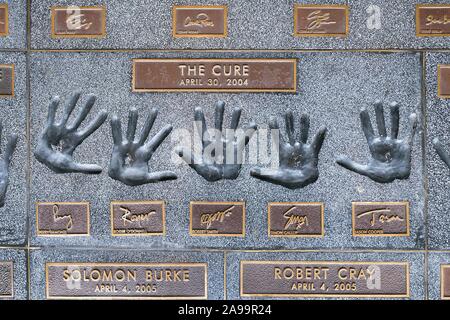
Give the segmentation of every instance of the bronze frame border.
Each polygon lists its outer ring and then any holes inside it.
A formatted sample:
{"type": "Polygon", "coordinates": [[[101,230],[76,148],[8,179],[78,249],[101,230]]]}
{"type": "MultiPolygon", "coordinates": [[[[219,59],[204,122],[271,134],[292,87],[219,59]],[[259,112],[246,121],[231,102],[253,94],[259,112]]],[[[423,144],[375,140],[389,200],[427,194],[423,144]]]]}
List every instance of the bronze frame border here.
{"type": "Polygon", "coordinates": [[[246,233],[246,201],[190,201],[189,206],[189,232],[190,236],[197,237],[245,237],[246,233]],[[192,224],[192,204],[210,204],[215,205],[230,204],[241,205],[243,209],[242,210],[242,233],[238,234],[223,234],[219,233],[215,234],[197,234],[193,233],[192,224]]]}
{"type": "Polygon", "coordinates": [[[356,298],[410,298],[410,265],[409,261],[401,261],[397,262],[393,261],[388,262],[372,261],[326,261],[322,260],[314,261],[308,260],[304,261],[284,260],[272,260],[268,261],[254,260],[241,260],[239,273],[240,273],[239,283],[240,291],[240,297],[291,297],[295,298],[298,297],[317,298],[321,297],[356,298]],[[244,263],[251,264],[291,264],[304,265],[313,264],[336,265],[348,264],[365,265],[401,265],[405,267],[406,277],[406,293],[402,295],[398,294],[344,294],[313,294],[297,293],[299,294],[291,293],[274,294],[266,293],[255,293],[247,294],[243,293],[243,270],[242,266],[244,263]]]}
{"type": "Polygon", "coordinates": [[[268,237],[285,238],[299,238],[297,237],[305,238],[305,237],[309,238],[313,238],[324,237],[325,232],[324,219],[324,212],[325,206],[324,202],[268,202],[267,206],[268,210],[268,223],[267,221],[268,229],[268,237]],[[272,205],[294,205],[298,206],[313,205],[320,205],[321,209],[321,234],[306,234],[286,235],[272,235],[271,232],[271,222],[270,224],[271,211],[270,209],[272,205]]]}
{"type": "Polygon", "coordinates": [[[91,10],[101,10],[101,19],[102,33],[100,34],[55,34],[55,11],[62,9],[67,9],[68,6],[51,6],[51,38],[57,39],[64,38],[102,38],[106,37],[106,5],[99,5],[97,6],[79,6],[80,9],[91,10]]]}
{"type": "MultiPolygon", "coordinates": [[[[446,269],[450,269],[450,264],[441,264],[440,267],[440,296],[442,300],[450,300],[450,296],[444,296],[444,270],[446,269]]],[[[450,284],[450,279],[448,279],[448,280],[450,284]]]]}
{"type": "Polygon", "coordinates": [[[125,262],[121,263],[95,262],[45,262],[45,285],[46,299],[83,300],[183,300],[190,299],[201,300],[208,299],[208,262],[183,262],[177,263],[173,262],[169,263],[159,262],[125,262]],[[52,266],[56,267],[77,266],[111,266],[115,267],[136,266],[148,267],[153,266],[161,267],[166,266],[202,267],[204,270],[204,295],[200,297],[182,296],[171,297],[157,296],[91,296],[93,295],[85,296],[49,296],[49,279],[48,268],[52,266]]]}
{"type": "Polygon", "coordinates": [[[421,8],[439,8],[441,7],[450,9],[450,4],[444,5],[446,4],[427,4],[421,3],[423,4],[416,4],[415,19],[415,25],[416,37],[437,37],[450,36],[450,32],[446,33],[436,34],[432,34],[422,33],[420,32],[419,23],[418,24],[420,14],[419,12],[421,8]]]}
{"type": "Polygon", "coordinates": [[[36,215],[36,236],[49,237],[85,237],[90,236],[90,202],[86,201],[74,202],[55,202],[48,201],[44,202],[37,202],[35,203],[36,209],[35,207],[36,215]],[[42,233],[39,229],[39,213],[38,209],[40,204],[49,204],[72,205],[86,205],[87,209],[86,211],[87,217],[87,221],[86,225],[87,229],[87,233],[79,234],[52,234],[42,233]]]}
{"type": "Polygon", "coordinates": [[[11,94],[0,94],[0,97],[7,98],[13,98],[15,95],[15,65],[13,64],[0,64],[0,68],[11,68],[11,94]]]}
{"type": "Polygon", "coordinates": [[[298,58],[204,58],[206,59],[198,58],[134,58],[132,61],[132,92],[142,93],[157,92],[163,92],[167,93],[174,92],[205,92],[228,93],[245,93],[264,92],[297,93],[297,76],[298,58]],[[188,61],[234,61],[239,62],[260,61],[269,61],[274,62],[276,61],[293,63],[293,89],[225,89],[227,88],[219,89],[215,89],[193,88],[189,89],[183,88],[161,89],[135,89],[135,70],[137,62],[144,62],[149,60],[157,62],[162,62],[164,61],[168,62],[173,61],[177,62],[188,61]]]}
{"type": "Polygon", "coordinates": [[[1,295],[0,293],[0,298],[14,298],[14,261],[0,261],[0,265],[9,265],[11,269],[11,280],[10,278],[11,284],[11,295],[1,295]]]}
{"type": "Polygon", "coordinates": [[[329,5],[323,4],[325,5],[317,4],[294,4],[294,11],[293,9],[294,17],[294,34],[293,32],[294,37],[337,37],[344,38],[348,36],[349,32],[349,6],[344,4],[343,5],[339,4],[329,5]],[[301,33],[297,31],[298,24],[297,11],[300,8],[314,8],[333,9],[337,9],[337,8],[345,10],[345,16],[346,20],[345,25],[345,33],[301,33]]]}
{"type": "Polygon", "coordinates": [[[387,202],[380,201],[376,201],[372,202],[368,201],[352,201],[352,236],[355,237],[410,237],[410,208],[409,201],[385,201],[387,202]],[[359,234],[355,233],[355,204],[363,204],[380,205],[384,204],[385,205],[397,205],[402,204],[406,206],[406,211],[405,215],[406,223],[406,233],[401,233],[395,234],[391,233],[373,234],[359,234]]]}
{"type": "Polygon", "coordinates": [[[4,33],[0,33],[0,37],[5,37],[9,35],[9,12],[8,5],[7,3],[4,3],[0,4],[0,9],[3,8],[5,9],[5,31],[4,33]]]}
{"type": "Polygon", "coordinates": [[[226,38],[228,35],[228,5],[172,5],[172,34],[173,38],[226,38]],[[176,10],[178,9],[222,9],[224,18],[224,32],[221,34],[206,34],[202,33],[198,34],[178,34],[176,28],[177,19],[176,10]]]}
{"type": "Polygon", "coordinates": [[[135,237],[144,236],[166,236],[166,204],[164,200],[141,200],[143,201],[135,200],[131,200],[127,201],[110,201],[110,215],[111,235],[116,237],[120,237],[125,236],[125,237],[132,236],[137,236],[135,237]],[[156,232],[134,233],[127,233],[123,234],[115,232],[114,225],[113,205],[117,204],[161,204],[162,212],[162,232],[156,232]]]}
{"type": "Polygon", "coordinates": [[[450,64],[438,64],[437,67],[437,87],[438,87],[437,91],[437,95],[439,98],[446,99],[450,98],[450,94],[442,94],[441,91],[441,80],[442,82],[441,75],[441,69],[450,69],[450,64]]]}

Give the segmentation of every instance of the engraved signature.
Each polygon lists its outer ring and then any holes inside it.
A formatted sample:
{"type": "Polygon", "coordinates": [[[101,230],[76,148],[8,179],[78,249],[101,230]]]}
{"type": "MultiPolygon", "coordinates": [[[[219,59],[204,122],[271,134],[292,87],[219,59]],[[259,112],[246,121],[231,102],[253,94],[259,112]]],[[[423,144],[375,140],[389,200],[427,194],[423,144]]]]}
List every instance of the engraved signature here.
{"type": "Polygon", "coordinates": [[[69,30],[83,30],[81,29],[87,30],[91,27],[93,23],[92,22],[88,22],[84,14],[81,14],[81,10],[79,8],[75,7],[69,7],[66,11],[66,12],[68,16],[66,19],[66,25],[69,30]]]}
{"type": "Polygon", "coordinates": [[[214,25],[214,23],[209,17],[206,13],[200,13],[193,19],[189,16],[185,19],[184,23],[184,27],[189,27],[193,26],[202,27],[213,27],[214,25]]]}
{"type": "Polygon", "coordinates": [[[427,21],[425,25],[427,26],[437,24],[445,25],[450,23],[450,19],[445,15],[441,18],[443,19],[436,18],[432,15],[428,15],[426,18],[426,22],[427,21]]]}
{"type": "Polygon", "coordinates": [[[392,211],[389,209],[378,209],[374,210],[370,210],[365,212],[363,212],[357,215],[357,218],[361,218],[365,216],[371,216],[370,223],[371,226],[374,226],[376,221],[377,221],[383,224],[395,221],[404,221],[404,219],[399,216],[395,214],[391,214],[391,215],[384,213],[389,213],[392,211]]]}
{"type": "Polygon", "coordinates": [[[316,10],[307,15],[307,21],[308,19],[309,23],[307,26],[307,30],[314,30],[318,29],[324,25],[335,24],[336,24],[336,21],[334,21],[330,20],[330,13],[324,13],[323,14],[321,10],[316,10]]]}
{"type": "Polygon", "coordinates": [[[294,225],[297,230],[302,228],[303,224],[304,225],[308,226],[308,217],[305,215],[294,215],[296,214],[289,215],[290,212],[294,210],[297,206],[293,206],[285,212],[283,216],[287,219],[287,220],[284,227],[285,230],[289,228],[290,226],[294,225]]]}
{"type": "Polygon", "coordinates": [[[133,214],[128,208],[121,206],[119,209],[123,212],[124,212],[121,217],[121,218],[125,227],[127,222],[131,224],[137,222],[139,227],[141,227],[141,222],[148,221],[152,215],[156,214],[156,211],[154,210],[144,213],[135,213],[133,214]]]}
{"type": "Polygon", "coordinates": [[[55,223],[66,219],[68,220],[66,225],[65,228],[68,231],[72,229],[73,225],[73,220],[71,214],[60,215],[59,212],[59,206],[55,204],[54,206],[53,204],[53,219],[55,223]]]}
{"type": "Polygon", "coordinates": [[[201,225],[206,225],[206,229],[208,229],[211,227],[212,223],[217,221],[218,222],[222,223],[224,221],[225,217],[228,217],[232,215],[232,211],[235,207],[234,205],[223,211],[219,211],[214,213],[202,213],[200,217],[200,221],[201,225]]]}

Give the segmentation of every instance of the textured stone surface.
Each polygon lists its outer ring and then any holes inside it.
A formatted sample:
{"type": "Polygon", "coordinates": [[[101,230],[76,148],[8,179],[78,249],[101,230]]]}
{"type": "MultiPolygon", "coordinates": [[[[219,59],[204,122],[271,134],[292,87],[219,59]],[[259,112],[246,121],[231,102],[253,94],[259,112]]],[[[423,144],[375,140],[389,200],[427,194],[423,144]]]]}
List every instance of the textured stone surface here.
{"type": "Polygon", "coordinates": [[[428,256],[428,298],[438,300],[436,299],[441,299],[441,265],[450,265],[450,252],[430,252],[428,256]]]}
{"type": "Polygon", "coordinates": [[[28,103],[27,104],[28,95],[26,84],[26,59],[25,54],[19,53],[8,53],[2,52],[0,55],[0,64],[15,64],[15,95],[12,97],[0,97],[0,119],[4,126],[0,148],[3,153],[6,143],[6,137],[13,133],[18,134],[19,138],[11,163],[9,179],[9,185],[6,197],[5,207],[0,208],[0,244],[23,245],[26,240],[27,200],[28,189],[26,179],[27,157],[27,150],[26,119],[28,103]]]}
{"type": "Polygon", "coordinates": [[[117,263],[126,262],[144,262],[148,263],[157,262],[166,262],[170,263],[183,262],[198,262],[207,263],[208,267],[208,299],[224,299],[224,270],[223,266],[224,262],[223,253],[217,252],[183,252],[171,251],[171,252],[136,250],[129,249],[120,251],[107,249],[102,251],[87,249],[86,250],[72,249],[61,250],[55,249],[36,249],[31,251],[30,256],[30,268],[33,275],[30,285],[30,295],[31,299],[45,299],[45,263],[50,262],[113,262],[117,263]]]}
{"type": "Polygon", "coordinates": [[[9,36],[0,36],[0,49],[26,49],[27,39],[27,22],[26,18],[27,14],[27,0],[9,0],[1,2],[8,4],[9,20],[9,36]]]}
{"type": "MultiPolygon", "coordinates": [[[[225,123],[229,123],[230,109],[235,106],[242,106],[242,124],[252,119],[262,128],[267,128],[267,119],[273,115],[280,117],[288,107],[293,110],[298,124],[300,112],[307,112],[311,117],[311,132],[315,133],[321,125],[326,125],[329,131],[319,158],[320,175],[317,182],[303,189],[290,190],[249,177],[250,164],[245,164],[238,179],[209,183],[184,164],[175,165],[169,160],[175,144],[168,139],[160,146],[149,164],[155,170],[174,170],[179,180],[133,187],[129,187],[108,177],[107,170],[112,144],[109,123],[105,124],[79,147],[75,155],[76,160],[100,164],[106,170],[98,176],[77,174],[57,175],[33,159],[32,164],[32,201],[91,201],[91,237],[67,237],[63,238],[35,237],[35,218],[31,214],[32,240],[33,245],[91,245],[197,247],[252,248],[364,247],[377,248],[423,248],[423,201],[420,133],[416,135],[413,148],[412,173],[410,179],[387,184],[380,184],[335,165],[335,158],[342,153],[364,164],[369,158],[367,144],[360,127],[359,108],[366,105],[375,120],[371,102],[378,98],[385,102],[396,101],[401,104],[401,124],[400,137],[404,137],[408,128],[408,114],[420,111],[420,60],[418,54],[328,53],[313,53],[294,55],[277,55],[259,54],[258,57],[298,57],[299,90],[297,94],[217,94],[179,93],[138,94],[130,92],[131,78],[131,58],[172,57],[174,55],[106,53],[34,53],[32,57],[32,147],[46,118],[47,107],[50,96],[56,94],[67,97],[71,90],[80,88],[99,97],[91,117],[105,107],[111,115],[116,113],[124,122],[130,107],[137,107],[142,118],[151,107],[158,107],[160,111],[155,126],[157,130],[167,123],[177,128],[185,128],[192,131],[193,107],[202,106],[210,122],[216,100],[221,99],[227,103],[225,123]],[[351,237],[351,201],[388,201],[407,200],[411,202],[411,237],[351,237]],[[190,200],[227,201],[247,201],[246,238],[218,237],[207,239],[188,236],[189,204],[190,200]],[[267,203],[272,201],[323,201],[325,205],[325,238],[267,238],[267,203]],[[109,213],[110,200],[167,200],[167,237],[111,237],[109,213]]],[[[232,57],[237,55],[227,54],[177,54],[178,57],[232,57]]]]}
{"type": "Polygon", "coordinates": [[[27,299],[28,295],[27,280],[27,254],[25,250],[2,248],[0,250],[0,261],[4,262],[7,261],[13,261],[13,298],[4,298],[7,299],[21,299],[19,300],[27,299]]]}
{"type": "Polygon", "coordinates": [[[243,252],[232,252],[227,255],[227,299],[243,299],[240,295],[239,283],[240,265],[240,261],[245,260],[261,260],[276,261],[280,260],[291,261],[348,261],[375,262],[379,261],[388,262],[400,262],[409,261],[410,275],[410,299],[425,299],[424,276],[424,254],[420,253],[381,252],[377,253],[359,253],[355,252],[343,253],[328,253],[310,252],[306,253],[286,252],[263,252],[259,253],[243,252]]]}

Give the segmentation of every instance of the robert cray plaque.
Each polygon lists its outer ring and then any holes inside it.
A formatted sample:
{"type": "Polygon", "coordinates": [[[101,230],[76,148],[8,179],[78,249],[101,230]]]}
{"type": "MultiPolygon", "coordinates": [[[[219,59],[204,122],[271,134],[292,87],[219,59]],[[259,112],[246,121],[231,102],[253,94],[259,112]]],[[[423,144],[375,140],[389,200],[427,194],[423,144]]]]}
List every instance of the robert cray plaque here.
{"type": "Polygon", "coordinates": [[[182,91],[193,92],[197,91],[216,92],[296,92],[296,59],[133,59],[132,91],[137,92],[161,92],[182,91]]]}
{"type": "Polygon", "coordinates": [[[165,205],[164,201],[112,201],[110,207],[112,235],[119,236],[124,236],[128,235],[133,236],[144,235],[142,236],[155,235],[165,235],[165,205]]]}
{"type": "Polygon", "coordinates": [[[103,38],[106,34],[106,11],[105,7],[99,6],[66,6],[62,7],[52,7],[51,12],[51,35],[55,38],[103,38]]]}
{"type": "Polygon", "coordinates": [[[270,237],[310,237],[323,236],[324,232],[324,207],[323,203],[308,202],[273,202],[268,204],[268,228],[270,237]]]}
{"type": "Polygon", "coordinates": [[[41,202],[36,204],[36,226],[38,236],[84,236],[89,235],[90,229],[90,217],[89,202],[41,202]]]}
{"type": "Polygon", "coordinates": [[[126,299],[207,299],[207,263],[92,263],[46,263],[46,295],[48,299],[126,299]]]}
{"type": "Polygon", "coordinates": [[[240,270],[241,277],[240,282],[241,297],[374,297],[409,297],[409,266],[407,262],[363,262],[317,261],[241,261],[240,270]]]}
{"type": "Polygon", "coordinates": [[[428,36],[450,36],[450,5],[434,5],[420,4],[416,6],[416,35],[421,37],[428,36]]]}
{"type": "Polygon", "coordinates": [[[227,6],[222,6],[206,5],[204,6],[173,6],[172,11],[172,27],[173,37],[227,37],[227,6]]]}
{"type": "Polygon", "coordinates": [[[440,64],[437,69],[438,87],[438,96],[442,98],[450,98],[450,65],[446,65],[440,64]]]}
{"type": "Polygon", "coordinates": [[[450,300],[450,265],[441,265],[441,299],[450,300]]]}
{"type": "Polygon", "coordinates": [[[192,236],[245,236],[245,202],[210,202],[194,201],[190,203],[190,232],[192,236]]]}
{"type": "Polygon", "coordinates": [[[348,6],[344,5],[304,5],[296,4],[294,7],[294,35],[303,37],[308,36],[328,36],[345,37],[348,33],[348,6]]]}
{"type": "Polygon", "coordinates": [[[8,5],[6,4],[0,4],[0,36],[7,36],[9,32],[9,23],[8,18],[9,20],[8,13],[8,5]]]}
{"type": "Polygon", "coordinates": [[[0,261],[0,298],[9,298],[13,297],[13,262],[11,261],[0,261]]]}
{"type": "Polygon", "coordinates": [[[13,96],[14,94],[14,65],[0,65],[0,96],[13,96]]]}
{"type": "Polygon", "coordinates": [[[352,216],[353,236],[409,236],[409,202],[352,202],[352,216]]]}

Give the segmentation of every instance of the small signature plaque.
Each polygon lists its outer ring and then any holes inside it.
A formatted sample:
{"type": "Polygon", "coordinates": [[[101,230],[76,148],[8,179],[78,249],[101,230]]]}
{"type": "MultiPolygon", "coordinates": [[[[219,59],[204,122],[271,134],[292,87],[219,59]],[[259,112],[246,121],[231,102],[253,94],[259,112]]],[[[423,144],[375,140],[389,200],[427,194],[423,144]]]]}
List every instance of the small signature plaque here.
{"type": "Polygon", "coordinates": [[[259,297],[263,296],[272,297],[382,297],[409,297],[409,264],[405,262],[350,262],[328,261],[241,261],[240,270],[240,292],[242,297],[259,297]]]}
{"type": "Polygon", "coordinates": [[[48,299],[115,299],[207,299],[207,263],[92,263],[46,263],[46,295],[48,299]]]}
{"type": "Polygon", "coordinates": [[[13,262],[11,261],[0,261],[0,298],[9,298],[13,297],[13,262]]]}
{"type": "Polygon", "coordinates": [[[416,6],[416,35],[420,37],[433,36],[450,36],[450,5],[434,5],[420,4],[416,6]]]}
{"type": "Polygon", "coordinates": [[[326,36],[345,37],[348,33],[348,6],[344,5],[304,5],[296,4],[294,7],[294,35],[303,37],[308,36],[326,36]]]}
{"type": "Polygon", "coordinates": [[[212,202],[194,201],[190,203],[190,234],[193,236],[245,236],[245,202],[212,202]]]}
{"type": "Polygon", "coordinates": [[[441,299],[448,300],[450,300],[450,265],[441,265],[441,299]]]}
{"type": "Polygon", "coordinates": [[[110,208],[111,218],[112,235],[119,236],[124,236],[128,235],[132,236],[147,235],[165,235],[165,205],[164,201],[113,201],[110,208]]]}
{"type": "Polygon", "coordinates": [[[179,91],[194,92],[198,91],[217,92],[296,92],[296,59],[133,59],[133,71],[132,88],[133,92],[164,92],[179,91]]]}
{"type": "Polygon", "coordinates": [[[172,27],[173,33],[173,37],[227,37],[227,6],[215,6],[213,5],[209,6],[173,6],[172,11],[172,15],[173,23],[172,27]]]}
{"type": "Polygon", "coordinates": [[[353,236],[409,236],[409,202],[352,202],[352,214],[353,236]]]}
{"type": "Polygon", "coordinates": [[[41,202],[36,204],[37,226],[37,236],[85,236],[90,234],[90,211],[88,202],[41,202]]]}
{"type": "Polygon", "coordinates": [[[440,64],[437,71],[438,73],[438,96],[441,98],[450,98],[450,65],[446,65],[440,64]]]}
{"type": "Polygon", "coordinates": [[[324,232],[324,207],[323,203],[316,203],[312,202],[308,203],[298,202],[273,202],[268,204],[268,228],[270,237],[310,237],[323,236],[324,232]]]}
{"type": "Polygon", "coordinates": [[[8,9],[8,5],[6,4],[0,4],[0,36],[7,36],[9,33],[8,9]]]}
{"type": "Polygon", "coordinates": [[[14,94],[14,65],[0,65],[0,96],[13,96],[14,94]]]}
{"type": "Polygon", "coordinates": [[[106,34],[106,11],[105,7],[97,6],[99,7],[91,6],[66,6],[62,7],[52,7],[51,12],[51,35],[55,38],[103,38],[106,34]]]}

